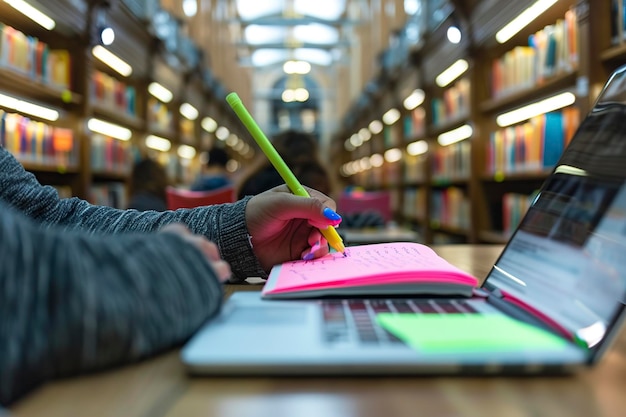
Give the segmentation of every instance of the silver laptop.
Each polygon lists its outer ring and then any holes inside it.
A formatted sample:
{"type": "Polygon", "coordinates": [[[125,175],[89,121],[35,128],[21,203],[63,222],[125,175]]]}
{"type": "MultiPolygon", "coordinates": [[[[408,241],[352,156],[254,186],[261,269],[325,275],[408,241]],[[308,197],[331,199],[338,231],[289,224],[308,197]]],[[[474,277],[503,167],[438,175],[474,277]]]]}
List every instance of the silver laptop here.
{"type": "MultiPolygon", "coordinates": [[[[181,350],[181,360],[192,373],[249,375],[306,374],[340,375],[355,374],[546,373],[570,372],[599,360],[617,334],[626,312],[626,66],[613,74],[589,115],[585,119],[481,287],[472,298],[438,299],[403,298],[333,299],[287,301],[263,301],[259,292],[237,292],[226,302],[220,315],[207,323],[181,350]],[[375,317],[382,312],[396,314],[424,314],[505,315],[551,332],[566,342],[553,346],[491,348],[487,349],[423,350],[410,346],[378,324],[375,317]]],[[[455,334],[445,334],[453,341],[455,334]]]]}

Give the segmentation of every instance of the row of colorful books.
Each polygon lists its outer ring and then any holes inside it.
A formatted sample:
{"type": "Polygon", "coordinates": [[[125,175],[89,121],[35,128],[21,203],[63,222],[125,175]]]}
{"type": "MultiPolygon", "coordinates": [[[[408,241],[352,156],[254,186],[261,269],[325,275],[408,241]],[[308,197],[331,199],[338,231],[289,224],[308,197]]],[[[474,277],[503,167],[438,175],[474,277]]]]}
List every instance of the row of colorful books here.
{"type": "Polygon", "coordinates": [[[439,126],[457,118],[467,116],[470,110],[470,81],[466,78],[462,78],[451,87],[444,90],[442,98],[434,98],[431,100],[432,114],[432,122],[434,126],[439,126]]]}
{"type": "Polygon", "coordinates": [[[127,208],[127,190],[124,183],[116,182],[108,182],[106,183],[97,183],[92,185],[89,190],[89,201],[93,204],[124,209],[127,208]]]}
{"type": "Polygon", "coordinates": [[[74,137],[74,132],[70,129],[50,126],[42,122],[35,121],[16,113],[11,113],[0,110],[0,144],[24,163],[31,163],[54,166],[63,166],[67,167],[78,166],[78,142],[74,137]]]}
{"type": "Polygon", "coordinates": [[[385,126],[383,129],[383,141],[385,148],[388,148],[401,145],[402,141],[400,134],[396,128],[391,126],[385,126]]]}
{"type": "Polygon", "coordinates": [[[406,155],[404,161],[404,179],[405,183],[417,183],[425,181],[426,175],[426,158],[422,155],[413,156],[411,155],[406,155]]]}
{"type": "Polygon", "coordinates": [[[379,188],[385,186],[384,171],[383,167],[372,167],[372,168],[364,170],[356,174],[356,179],[358,184],[362,184],[370,188],[370,187],[379,188]]]}
{"type": "Polygon", "coordinates": [[[91,167],[94,172],[113,172],[123,174],[129,173],[132,162],[132,155],[129,142],[119,140],[100,134],[92,134],[91,139],[91,167]]]}
{"type": "Polygon", "coordinates": [[[0,23],[0,65],[17,71],[35,80],[62,88],[71,88],[71,58],[68,50],[60,49],[51,49],[49,45],[32,36],[28,36],[15,28],[0,23]]]}
{"type": "Polygon", "coordinates": [[[469,178],[470,174],[471,154],[471,144],[468,140],[445,146],[439,147],[433,152],[432,159],[432,173],[434,181],[456,180],[469,178]]]}
{"type": "Polygon", "coordinates": [[[462,189],[458,187],[450,187],[443,189],[432,190],[431,200],[430,221],[443,227],[456,228],[454,229],[470,230],[470,205],[469,200],[462,189]]]}
{"type": "Polygon", "coordinates": [[[626,2],[623,0],[611,0],[611,41],[613,45],[617,45],[622,43],[626,41],[626,2]]]}
{"type": "Polygon", "coordinates": [[[426,191],[422,188],[409,188],[404,191],[403,214],[403,218],[415,221],[422,221],[426,219],[427,199],[426,191]]]}
{"type": "Polygon", "coordinates": [[[578,25],[575,11],[571,9],[566,12],[564,19],[559,19],[555,24],[547,26],[529,37],[528,46],[517,46],[500,58],[493,61],[491,79],[492,98],[498,98],[511,94],[521,90],[526,90],[540,84],[546,79],[560,73],[574,72],[578,65],[578,25]]]}
{"type": "Polygon", "coordinates": [[[91,89],[92,97],[97,105],[117,111],[122,110],[126,115],[136,116],[136,91],[134,87],[126,84],[109,75],[99,71],[94,71],[91,80],[91,89]]]}
{"type": "Polygon", "coordinates": [[[508,127],[491,133],[486,159],[487,173],[494,174],[529,172],[541,171],[553,167],[558,161],[565,147],[570,141],[580,122],[580,113],[577,107],[569,107],[558,111],[552,112],[533,118],[526,123],[508,127]]]}
{"type": "Polygon", "coordinates": [[[382,179],[383,181],[382,186],[392,186],[400,184],[403,176],[403,165],[402,161],[397,161],[392,163],[386,162],[383,166],[384,173],[382,179]]]}
{"type": "Polygon", "coordinates": [[[405,140],[411,140],[422,136],[425,134],[426,116],[425,110],[421,105],[413,110],[408,114],[404,116],[403,121],[403,133],[405,140]]]}
{"type": "Polygon", "coordinates": [[[530,205],[532,196],[516,193],[505,193],[502,198],[502,219],[503,233],[508,236],[513,233],[513,232],[519,224],[522,218],[527,211],[530,205]]]}
{"type": "Polygon", "coordinates": [[[162,131],[169,131],[173,129],[173,115],[172,110],[168,109],[167,105],[152,97],[148,101],[148,123],[150,129],[162,131]]]}
{"type": "Polygon", "coordinates": [[[55,188],[60,198],[69,198],[73,196],[72,188],[70,186],[66,185],[53,185],[53,188],[55,188]]]}

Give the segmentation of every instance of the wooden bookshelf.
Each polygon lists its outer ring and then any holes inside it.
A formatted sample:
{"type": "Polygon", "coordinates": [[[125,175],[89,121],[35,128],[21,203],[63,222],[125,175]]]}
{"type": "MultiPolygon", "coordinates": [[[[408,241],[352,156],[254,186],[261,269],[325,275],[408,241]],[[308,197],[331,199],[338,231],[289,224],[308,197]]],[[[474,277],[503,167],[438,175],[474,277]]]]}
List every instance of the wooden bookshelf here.
{"type": "Polygon", "coordinates": [[[485,113],[492,113],[508,109],[521,104],[525,104],[537,99],[565,89],[569,89],[575,85],[578,74],[576,71],[569,71],[551,77],[533,86],[517,92],[499,98],[489,99],[481,103],[480,110],[485,113]]]}
{"type": "MultiPolygon", "coordinates": [[[[221,126],[240,125],[223,112],[214,112],[215,108],[221,108],[224,103],[209,104],[217,99],[206,93],[210,87],[201,75],[204,70],[199,67],[187,68],[183,59],[165,47],[152,28],[149,16],[137,17],[123,1],[107,2],[94,2],[79,0],[55,0],[53,6],[45,9],[56,22],[56,28],[50,31],[44,29],[5,3],[0,1],[0,27],[9,26],[27,36],[35,37],[52,49],[68,50],[71,79],[67,86],[51,83],[20,68],[9,65],[0,57],[0,93],[58,110],[59,118],[53,121],[40,120],[14,110],[20,117],[26,117],[49,127],[73,132],[73,155],[76,159],[69,164],[62,159],[45,162],[43,158],[33,158],[29,145],[28,152],[21,159],[26,169],[34,173],[42,183],[53,185],[73,195],[88,199],[96,194],[105,199],[107,191],[114,191],[119,202],[123,201],[133,162],[137,157],[152,156],[172,164],[168,167],[175,177],[172,181],[188,180],[196,174],[190,170],[199,170],[197,156],[191,163],[181,164],[176,152],[179,145],[184,143],[195,147],[198,155],[215,141],[215,135],[200,129],[200,121],[204,115],[212,115],[221,126]],[[116,41],[106,48],[132,67],[132,73],[127,76],[118,73],[94,57],[91,50],[98,42],[98,15],[103,12],[106,16],[106,21],[116,32],[116,41]],[[166,106],[172,120],[165,125],[150,125],[148,84],[152,81],[161,82],[173,92],[176,98],[166,106]],[[90,131],[87,123],[92,117],[131,130],[131,139],[124,142],[90,131]],[[145,138],[149,133],[169,139],[172,143],[171,150],[161,155],[146,149],[145,138]],[[200,117],[191,124],[183,125],[179,113],[179,106],[184,101],[190,101],[200,112],[200,117]],[[182,171],[184,178],[177,178],[182,171]]],[[[20,144],[11,143],[10,151],[20,158],[20,144]]],[[[13,111],[0,106],[0,114],[13,111]]]]}
{"type": "MultiPolygon", "coordinates": [[[[492,133],[504,128],[496,126],[496,115],[564,91],[572,92],[578,95],[572,111],[568,110],[567,121],[581,119],[589,108],[585,88],[593,61],[588,56],[596,55],[598,60],[615,62],[626,58],[626,47],[621,45],[603,49],[591,48],[588,41],[596,23],[590,22],[587,14],[578,15],[582,2],[567,0],[556,4],[521,32],[502,45],[495,43],[495,32],[507,23],[506,13],[497,13],[480,2],[475,2],[466,10],[475,26],[474,44],[462,43],[452,47],[443,33],[450,22],[444,21],[440,28],[430,35],[421,49],[412,53],[419,75],[413,88],[421,88],[426,91],[426,100],[423,105],[426,115],[426,127],[422,133],[405,136],[405,143],[424,139],[429,145],[420,181],[406,178],[400,186],[409,202],[403,208],[399,221],[405,221],[422,230],[427,243],[440,242],[448,235],[450,242],[501,243],[506,241],[510,233],[505,227],[511,227],[510,222],[519,221],[519,209],[507,211],[511,202],[524,202],[534,194],[552,170],[552,166],[538,167],[515,165],[491,171],[490,149],[492,133]],[[576,38],[577,50],[568,43],[559,50],[562,54],[552,70],[542,77],[524,79],[524,83],[494,95],[491,73],[495,67],[494,60],[500,59],[514,48],[528,45],[529,37],[548,36],[558,30],[566,31],[575,26],[578,32],[576,38]],[[447,88],[452,88],[458,79],[442,89],[434,84],[435,75],[458,58],[465,58],[469,63],[469,69],[460,79],[468,79],[470,87],[467,107],[458,112],[446,115],[444,120],[434,124],[432,102],[443,97],[447,88]],[[467,174],[446,174],[437,170],[437,155],[441,147],[436,141],[438,135],[468,123],[473,129],[472,137],[464,140],[468,148],[462,157],[451,154],[443,165],[458,164],[460,158],[469,166],[467,174]],[[441,201],[448,201],[447,192],[452,192],[459,207],[440,208],[441,201]],[[425,213],[417,214],[416,202],[418,194],[426,206],[425,213]],[[449,221],[444,219],[451,215],[467,216],[449,221]]],[[[354,160],[356,155],[363,157],[362,149],[351,153],[344,153],[346,161],[354,160]]],[[[357,182],[369,190],[379,188],[372,181],[357,182]]],[[[366,125],[362,121],[351,128],[355,131],[366,125]]],[[[521,3],[513,6],[521,12],[525,6],[521,3]]],[[[358,178],[369,178],[366,173],[358,178]]]]}

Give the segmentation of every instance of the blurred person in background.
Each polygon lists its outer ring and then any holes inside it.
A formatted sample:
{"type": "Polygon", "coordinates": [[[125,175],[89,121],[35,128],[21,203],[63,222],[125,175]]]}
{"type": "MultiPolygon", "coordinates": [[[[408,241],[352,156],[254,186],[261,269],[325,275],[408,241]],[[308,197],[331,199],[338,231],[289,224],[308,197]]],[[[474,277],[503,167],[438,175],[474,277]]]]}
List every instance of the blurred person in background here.
{"type": "MultiPolygon", "coordinates": [[[[272,138],[272,144],[299,181],[304,185],[315,189],[326,195],[332,195],[332,183],[327,170],[320,160],[317,140],[313,135],[293,130],[289,130],[279,134],[272,138]]],[[[238,198],[240,199],[248,195],[255,195],[284,183],[283,179],[264,154],[260,155],[258,159],[242,177],[238,187],[238,198]]]]}
{"type": "Polygon", "coordinates": [[[156,161],[149,158],[139,160],[135,163],[132,169],[129,190],[129,199],[128,208],[143,211],[151,210],[162,211],[166,211],[166,188],[168,185],[167,173],[164,167],[156,161]]]}
{"type": "Polygon", "coordinates": [[[194,183],[189,187],[193,191],[209,191],[228,186],[232,184],[229,173],[227,170],[227,165],[230,158],[227,152],[221,148],[213,147],[207,154],[207,161],[203,166],[200,174],[194,183]]]}

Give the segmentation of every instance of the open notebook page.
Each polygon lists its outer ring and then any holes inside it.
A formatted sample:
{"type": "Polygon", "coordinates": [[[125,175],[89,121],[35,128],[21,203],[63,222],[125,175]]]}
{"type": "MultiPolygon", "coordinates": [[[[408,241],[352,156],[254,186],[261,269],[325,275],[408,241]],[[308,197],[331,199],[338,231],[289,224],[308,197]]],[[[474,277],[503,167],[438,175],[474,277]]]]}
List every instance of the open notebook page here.
{"type": "Polygon", "coordinates": [[[273,267],[269,280],[263,292],[267,294],[304,290],[312,290],[330,288],[385,285],[432,283],[469,286],[475,287],[479,280],[447,262],[427,246],[410,242],[396,242],[346,247],[346,256],[339,253],[330,253],[324,257],[309,261],[292,261],[273,267]]]}

